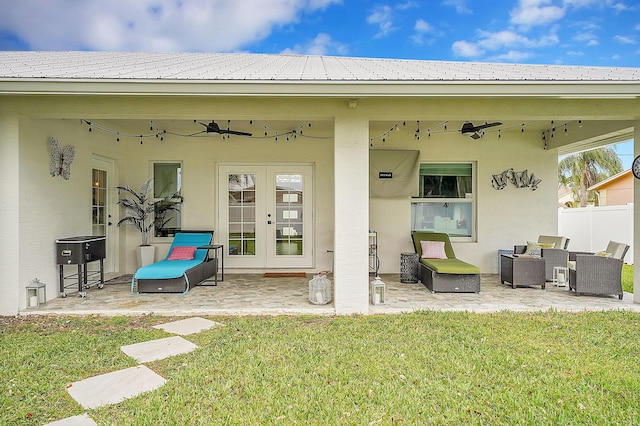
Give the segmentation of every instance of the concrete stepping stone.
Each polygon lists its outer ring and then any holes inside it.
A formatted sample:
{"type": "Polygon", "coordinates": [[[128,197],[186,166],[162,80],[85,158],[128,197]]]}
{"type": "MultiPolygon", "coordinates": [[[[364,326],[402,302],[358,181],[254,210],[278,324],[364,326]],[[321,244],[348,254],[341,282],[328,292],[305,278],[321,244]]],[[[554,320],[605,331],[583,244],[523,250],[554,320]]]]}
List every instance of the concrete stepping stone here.
{"type": "Polygon", "coordinates": [[[114,404],[122,401],[156,389],[167,383],[165,379],[144,365],[141,365],[117,371],[96,376],[80,381],[71,383],[67,390],[70,395],[81,405],[87,409],[95,408],[106,405],[114,404]]]}
{"type": "Polygon", "coordinates": [[[49,423],[43,426],[97,426],[97,423],[86,414],[70,417],[49,423]]]}
{"type": "Polygon", "coordinates": [[[152,326],[157,329],[161,329],[167,332],[180,335],[186,335],[193,334],[215,327],[223,326],[223,324],[199,317],[194,317],[185,319],[163,324],[152,326]]]}
{"type": "Polygon", "coordinates": [[[122,346],[121,349],[124,353],[130,356],[140,363],[150,362],[166,358],[172,356],[180,354],[188,353],[197,348],[197,346],[179,336],[171,337],[122,346]]]}

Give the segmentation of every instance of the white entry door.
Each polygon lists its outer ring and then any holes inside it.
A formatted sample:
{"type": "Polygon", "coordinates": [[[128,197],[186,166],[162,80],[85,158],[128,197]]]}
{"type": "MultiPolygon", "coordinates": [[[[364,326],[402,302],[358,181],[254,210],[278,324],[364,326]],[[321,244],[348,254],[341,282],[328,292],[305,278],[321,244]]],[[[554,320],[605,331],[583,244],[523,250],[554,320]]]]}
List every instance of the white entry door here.
{"type": "Polygon", "coordinates": [[[112,179],[114,172],[114,164],[113,160],[95,155],[92,159],[92,179],[91,183],[92,205],[92,236],[106,236],[106,257],[103,265],[104,269],[104,273],[114,272],[115,260],[115,249],[114,230],[112,214],[111,210],[113,202],[111,198],[112,179]]]}
{"type": "Polygon", "coordinates": [[[240,268],[313,268],[313,228],[312,224],[313,176],[313,165],[224,165],[219,167],[218,179],[219,209],[219,239],[225,246],[226,253],[225,266],[240,268]]]}

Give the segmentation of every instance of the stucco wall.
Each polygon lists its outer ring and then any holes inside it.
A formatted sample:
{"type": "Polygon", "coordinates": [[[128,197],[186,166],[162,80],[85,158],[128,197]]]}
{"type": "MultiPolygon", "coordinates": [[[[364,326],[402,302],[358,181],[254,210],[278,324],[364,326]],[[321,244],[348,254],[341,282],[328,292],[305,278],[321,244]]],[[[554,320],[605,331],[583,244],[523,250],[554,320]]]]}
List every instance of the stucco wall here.
{"type": "MultiPolygon", "coordinates": [[[[524,243],[528,240],[536,240],[539,234],[557,234],[557,153],[543,149],[543,145],[539,135],[532,132],[523,134],[518,130],[511,132],[502,132],[499,139],[496,133],[490,133],[478,141],[455,133],[438,134],[416,141],[411,132],[393,132],[384,144],[384,149],[421,149],[421,162],[462,162],[475,161],[477,165],[477,215],[477,241],[453,243],[458,257],[480,266],[482,273],[497,273],[497,250],[524,243]],[[536,192],[526,188],[516,188],[509,184],[505,189],[498,191],[491,186],[492,175],[510,168],[518,171],[527,170],[543,180],[536,192]]],[[[371,199],[370,222],[371,229],[378,232],[379,253],[381,260],[381,273],[398,273],[400,266],[400,252],[413,251],[410,237],[411,221],[410,198],[396,199],[371,199]]]]}
{"type": "MultiPolygon", "coordinates": [[[[24,286],[36,276],[48,284],[47,290],[49,298],[58,296],[58,277],[55,262],[55,239],[68,236],[91,234],[90,191],[92,155],[99,155],[114,160],[117,172],[113,184],[138,186],[150,177],[152,161],[179,160],[183,162],[183,182],[185,202],[183,209],[183,228],[216,229],[216,165],[228,163],[313,163],[315,173],[314,215],[315,231],[315,270],[331,269],[333,257],[326,251],[333,248],[334,216],[334,139],[298,138],[294,140],[253,139],[209,137],[203,138],[183,138],[166,136],[164,141],[146,138],[142,145],[139,140],[123,138],[117,143],[116,136],[96,131],[88,132],[87,126],[74,119],[20,119],[19,171],[20,217],[19,305],[24,308],[24,286]],[[52,135],[57,137],[61,145],[73,144],[77,147],[70,180],[49,176],[49,139],[52,135]]],[[[375,141],[372,149],[420,149],[422,161],[475,161],[477,165],[477,241],[454,244],[458,256],[480,266],[483,273],[496,273],[496,249],[508,248],[544,233],[557,233],[556,196],[556,152],[543,150],[539,135],[504,132],[499,139],[495,133],[476,141],[453,132],[415,140],[411,131],[393,132],[383,143],[375,141]],[[510,186],[499,192],[491,187],[491,175],[509,168],[528,170],[544,180],[537,191],[510,186]]],[[[369,228],[378,231],[382,273],[399,273],[400,253],[411,250],[410,233],[410,199],[370,199],[369,228]]],[[[120,228],[116,230],[119,257],[114,262],[115,271],[132,274],[136,269],[135,248],[139,243],[139,235],[129,228],[120,228]]],[[[332,121],[325,120],[323,134],[333,135],[332,121]]],[[[169,243],[159,243],[157,257],[164,257],[169,243]]],[[[120,212],[117,207],[113,211],[115,224],[120,212]]]]}

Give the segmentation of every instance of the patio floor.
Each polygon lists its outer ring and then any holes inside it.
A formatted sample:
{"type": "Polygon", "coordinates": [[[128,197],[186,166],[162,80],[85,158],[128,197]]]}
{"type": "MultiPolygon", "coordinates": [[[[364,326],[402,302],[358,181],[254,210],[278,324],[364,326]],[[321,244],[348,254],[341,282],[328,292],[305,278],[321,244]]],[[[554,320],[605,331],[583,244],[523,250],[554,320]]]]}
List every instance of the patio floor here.
{"type": "MultiPolygon", "coordinates": [[[[331,315],[335,313],[333,303],[325,305],[313,305],[308,300],[308,281],[312,278],[267,278],[257,274],[225,274],[225,281],[215,286],[199,286],[184,294],[132,294],[130,290],[130,276],[125,276],[108,281],[102,290],[92,286],[84,299],[74,293],[68,293],[68,298],[56,298],[37,308],[24,309],[20,314],[87,314],[120,315],[150,314],[178,316],[203,315],[257,315],[304,314],[331,315]]],[[[513,290],[509,285],[499,284],[497,275],[482,275],[480,294],[442,293],[433,294],[422,284],[401,283],[398,273],[380,276],[386,284],[386,303],[369,307],[369,314],[398,313],[422,310],[485,312],[495,312],[504,310],[521,311],[542,311],[551,309],[568,311],[626,309],[640,312],[640,304],[633,302],[633,294],[625,293],[622,301],[612,296],[577,296],[567,288],[557,287],[548,282],[545,290],[535,287],[519,287],[513,290]]]]}

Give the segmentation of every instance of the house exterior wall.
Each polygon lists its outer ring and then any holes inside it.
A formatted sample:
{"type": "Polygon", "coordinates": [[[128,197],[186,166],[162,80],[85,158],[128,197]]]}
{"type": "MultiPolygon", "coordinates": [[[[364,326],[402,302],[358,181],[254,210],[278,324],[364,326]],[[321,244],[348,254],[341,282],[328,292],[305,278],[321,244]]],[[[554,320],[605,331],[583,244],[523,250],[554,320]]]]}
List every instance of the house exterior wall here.
{"type": "MultiPolygon", "coordinates": [[[[4,253],[19,246],[19,253],[0,262],[6,282],[0,285],[3,292],[8,291],[10,302],[1,302],[2,313],[9,314],[25,307],[24,286],[36,276],[48,284],[47,293],[50,298],[59,294],[54,242],[57,238],[88,234],[91,229],[91,159],[94,154],[113,159],[117,167],[116,185],[139,186],[149,178],[151,161],[181,160],[184,167],[184,193],[183,228],[216,228],[216,166],[228,163],[313,163],[315,172],[315,260],[314,271],[332,268],[332,257],[325,251],[339,247],[335,283],[348,286],[340,289],[340,313],[366,312],[367,277],[360,276],[360,268],[366,269],[367,229],[377,230],[382,273],[399,272],[400,252],[410,251],[410,199],[371,199],[363,205],[361,197],[369,198],[365,180],[368,170],[358,179],[368,148],[366,138],[378,135],[377,122],[415,115],[418,110],[421,118],[433,114],[435,118],[461,116],[460,108],[467,112],[480,110],[496,101],[406,102],[380,101],[358,104],[352,113],[344,100],[318,99],[283,99],[274,100],[243,98],[216,100],[197,98],[166,99],[159,97],[86,97],[17,98],[3,101],[5,110],[16,111],[14,115],[2,115],[0,130],[7,169],[2,172],[3,183],[9,188],[8,199],[17,203],[2,209],[2,218],[16,228],[3,230],[5,237],[0,243],[4,253]],[[328,139],[298,138],[290,141],[267,139],[176,138],[168,135],[164,141],[127,139],[97,131],[89,132],[87,126],[80,123],[81,118],[137,128],[148,126],[148,119],[172,119],[184,123],[195,118],[227,116],[246,121],[251,118],[297,121],[311,120],[328,139]],[[74,144],[77,150],[69,181],[49,175],[49,139],[56,136],[61,145],[74,144]],[[353,233],[345,233],[343,228],[357,217],[359,221],[353,233]],[[338,223],[336,219],[346,207],[348,221],[338,223]],[[337,178],[355,179],[347,190],[337,178]]],[[[544,149],[539,133],[516,130],[488,133],[483,139],[473,140],[454,131],[415,141],[413,129],[396,131],[385,142],[375,141],[371,149],[419,149],[421,161],[472,161],[476,163],[476,201],[477,241],[454,243],[457,256],[479,266],[483,273],[496,273],[498,249],[557,232],[556,151],[544,149]],[[510,186],[499,192],[491,187],[491,176],[510,168],[535,174],[543,180],[537,191],[510,186]]],[[[118,230],[116,271],[129,274],[135,271],[135,250],[140,237],[128,227],[118,230]]],[[[166,253],[168,243],[158,243],[158,258],[166,253]]],[[[507,114],[508,106],[501,106],[500,114],[507,114]]],[[[114,223],[120,213],[116,207],[114,223]]]]}
{"type": "MultiPolygon", "coordinates": [[[[478,140],[457,134],[434,134],[427,140],[415,141],[412,131],[407,134],[393,132],[384,145],[384,149],[421,149],[420,162],[476,162],[476,211],[477,240],[472,242],[454,242],[453,246],[457,256],[480,267],[482,273],[497,273],[497,250],[513,248],[513,244],[522,244],[529,240],[537,240],[538,234],[557,234],[557,154],[551,150],[544,150],[538,134],[522,134],[518,130],[513,132],[502,132],[499,139],[496,134],[488,134],[478,140]],[[491,184],[492,176],[510,168],[519,171],[527,170],[543,180],[536,191],[526,188],[517,188],[510,184],[504,190],[494,190],[491,184]]],[[[392,199],[371,199],[370,216],[371,229],[378,232],[378,248],[381,259],[381,273],[398,273],[400,266],[400,252],[413,251],[410,235],[411,223],[411,199],[407,197],[392,199]]]]}
{"type": "Polygon", "coordinates": [[[631,203],[633,203],[633,188],[634,178],[630,172],[624,174],[618,178],[604,185],[598,189],[599,197],[601,206],[624,205],[631,203]]]}

